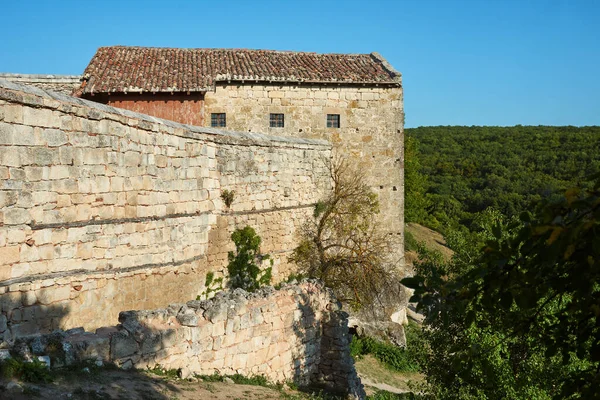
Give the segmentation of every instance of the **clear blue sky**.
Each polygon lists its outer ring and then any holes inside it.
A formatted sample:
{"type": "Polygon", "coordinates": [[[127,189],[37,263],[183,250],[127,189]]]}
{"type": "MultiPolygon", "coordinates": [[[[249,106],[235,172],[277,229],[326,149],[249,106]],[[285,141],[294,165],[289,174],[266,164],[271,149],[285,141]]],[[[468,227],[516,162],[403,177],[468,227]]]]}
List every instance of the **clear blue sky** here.
{"type": "Polygon", "coordinates": [[[0,72],[29,73],[80,74],[98,47],[117,44],[142,46],[251,48],[344,53],[367,53],[378,50],[404,76],[406,127],[429,125],[600,125],[600,0],[561,0],[383,1],[330,1],[324,0],[282,1],[193,1],[160,0],[20,1],[6,0],[1,8],[3,38],[0,42],[0,72]]]}

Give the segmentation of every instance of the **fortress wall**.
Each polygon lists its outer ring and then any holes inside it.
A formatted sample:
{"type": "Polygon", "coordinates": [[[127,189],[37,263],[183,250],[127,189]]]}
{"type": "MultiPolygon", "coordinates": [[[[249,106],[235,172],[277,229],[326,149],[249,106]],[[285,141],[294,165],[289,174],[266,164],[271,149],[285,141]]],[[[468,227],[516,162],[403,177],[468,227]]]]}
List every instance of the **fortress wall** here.
{"type": "Polygon", "coordinates": [[[332,148],[325,141],[267,136],[263,134],[231,132],[184,125],[55,93],[0,80],[0,338],[9,341],[21,336],[79,326],[91,329],[113,322],[121,310],[155,308],[172,302],[193,300],[202,290],[206,273],[225,271],[227,251],[234,248],[229,237],[234,228],[251,224],[263,238],[262,250],[273,254],[275,278],[282,279],[288,271],[287,257],[295,245],[295,231],[312,213],[312,207],[330,186],[327,164],[332,148]],[[233,204],[228,209],[220,198],[223,189],[235,191],[233,204]]]}

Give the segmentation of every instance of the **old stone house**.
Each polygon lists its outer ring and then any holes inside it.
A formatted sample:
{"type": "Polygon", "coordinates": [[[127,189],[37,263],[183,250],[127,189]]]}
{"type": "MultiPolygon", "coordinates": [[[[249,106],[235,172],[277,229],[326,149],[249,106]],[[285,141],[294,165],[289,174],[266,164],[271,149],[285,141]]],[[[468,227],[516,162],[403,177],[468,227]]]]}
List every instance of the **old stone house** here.
{"type": "Polygon", "coordinates": [[[237,131],[266,133],[275,135],[325,139],[333,143],[337,151],[361,164],[380,200],[382,217],[389,230],[398,235],[400,249],[403,235],[403,127],[404,117],[401,75],[380,54],[323,54],[300,52],[236,49],[191,49],[112,46],[99,48],[83,73],[83,82],[76,95],[98,102],[187,124],[237,131]]]}

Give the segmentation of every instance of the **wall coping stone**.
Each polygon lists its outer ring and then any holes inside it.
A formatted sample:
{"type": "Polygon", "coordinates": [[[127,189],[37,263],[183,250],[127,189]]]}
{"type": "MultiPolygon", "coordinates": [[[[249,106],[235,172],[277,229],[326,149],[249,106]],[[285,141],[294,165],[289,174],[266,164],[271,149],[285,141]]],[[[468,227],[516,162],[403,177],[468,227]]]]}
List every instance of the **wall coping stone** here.
{"type": "Polygon", "coordinates": [[[57,109],[68,114],[75,114],[55,104],[51,101],[58,101],[62,103],[68,103],[88,109],[88,116],[93,119],[104,119],[113,120],[130,125],[134,125],[139,129],[149,131],[158,131],[176,136],[194,139],[207,140],[218,143],[239,144],[246,145],[251,143],[258,146],[267,146],[309,148],[317,147],[332,148],[331,143],[325,140],[277,136],[251,132],[243,132],[223,130],[207,127],[188,125],[102,104],[52,91],[48,91],[32,86],[24,85],[4,79],[0,75],[0,99],[12,103],[17,103],[38,108],[57,109]],[[151,126],[140,126],[128,121],[124,121],[123,117],[151,123],[151,126]],[[98,112],[103,113],[97,116],[98,112]]]}
{"type": "Polygon", "coordinates": [[[62,83],[77,82],[81,82],[82,75],[66,75],[44,74],[33,74],[11,73],[0,73],[0,79],[4,79],[20,81],[35,82],[62,83]]]}

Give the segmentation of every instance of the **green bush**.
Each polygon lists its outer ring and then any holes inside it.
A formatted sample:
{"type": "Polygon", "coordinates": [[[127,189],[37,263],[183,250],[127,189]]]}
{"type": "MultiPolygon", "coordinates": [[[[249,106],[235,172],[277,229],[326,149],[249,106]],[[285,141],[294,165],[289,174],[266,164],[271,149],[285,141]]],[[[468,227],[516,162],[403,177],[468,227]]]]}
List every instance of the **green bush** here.
{"type": "Polygon", "coordinates": [[[249,292],[252,292],[263,286],[270,284],[272,276],[272,267],[273,261],[268,254],[260,254],[260,250],[261,239],[252,227],[248,226],[242,229],[236,229],[231,236],[236,248],[235,252],[228,252],[228,258],[229,262],[228,267],[229,281],[228,285],[233,289],[237,288],[241,288],[249,292]],[[263,260],[269,260],[272,266],[261,270],[259,265],[263,260]]]}
{"type": "Polygon", "coordinates": [[[15,378],[25,382],[40,383],[47,383],[53,381],[50,371],[45,363],[35,359],[33,361],[29,362],[20,359],[10,358],[0,363],[0,370],[3,377],[8,379],[15,378]]]}
{"type": "Polygon", "coordinates": [[[402,372],[415,372],[419,371],[419,365],[418,360],[413,358],[413,354],[402,348],[367,337],[360,338],[354,335],[350,345],[351,355],[357,359],[364,355],[370,354],[391,369],[402,372]]]}
{"type": "Polygon", "coordinates": [[[417,395],[413,393],[406,393],[398,394],[389,392],[382,390],[378,390],[376,393],[370,396],[367,396],[367,400],[390,400],[419,399],[425,397],[421,395],[417,395]]]}
{"type": "Polygon", "coordinates": [[[226,189],[222,191],[221,196],[221,197],[225,204],[227,208],[230,208],[232,204],[234,199],[235,191],[232,190],[230,191],[226,189]]]}

